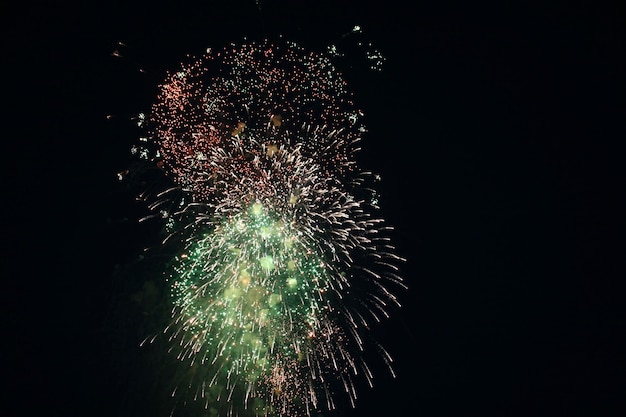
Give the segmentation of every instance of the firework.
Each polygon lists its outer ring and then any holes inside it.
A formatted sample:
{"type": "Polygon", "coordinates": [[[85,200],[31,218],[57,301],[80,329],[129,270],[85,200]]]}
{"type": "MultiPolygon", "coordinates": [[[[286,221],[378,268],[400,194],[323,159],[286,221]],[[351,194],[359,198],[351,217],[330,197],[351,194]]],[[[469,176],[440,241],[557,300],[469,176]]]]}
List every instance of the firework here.
{"type": "MultiPolygon", "coordinates": [[[[144,194],[154,217],[165,219],[167,242],[176,241],[182,246],[166,276],[171,293],[172,319],[163,332],[171,343],[173,351],[190,372],[186,383],[174,393],[201,401],[208,408],[225,410],[231,415],[310,415],[317,410],[335,408],[338,390],[355,406],[357,396],[355,378],[361,378],[372,386],[373,374],[361,353],[369,346],[368,326],[387,316],[391,304],[398,304],[391,287],[404,287],[397,266],[401,261],[389,239],[389,226],[377,215],[376,176],[360,168],[357,155],[362,136],[367,132],[362,111],[355,105],[345,81],[332,63],[332,54],[308,51],[293,42],[271,43],[265,40],[208,51],[200,57],[191,57],[176,71],[167,74],[149,114],[137,120],[148,132],[133,151],[162,171],[172,184],[144,194]]],[[[391,359],[381,346],[373,344],[391,370],[391,359]]]]}

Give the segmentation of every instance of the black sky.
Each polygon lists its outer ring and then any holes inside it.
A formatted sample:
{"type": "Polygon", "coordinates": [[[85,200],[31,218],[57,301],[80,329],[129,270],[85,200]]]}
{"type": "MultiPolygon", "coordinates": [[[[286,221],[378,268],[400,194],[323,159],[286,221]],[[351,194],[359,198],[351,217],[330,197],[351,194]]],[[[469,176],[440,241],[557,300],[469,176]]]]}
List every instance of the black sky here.
{"type": "Polygon", "coordinates": [[[154,236],[154,231],[133,222],[142,209],[114,175],[132,161],[129,150],[138,133],[127,117],[149,108],[161,76],[188,54],[199,54],[208,46],[281,35],[315,48],[332,43],[357,24],[387,59],[382,73],[348,69],[348,79],[367,118],[369,131],[363,142],[363,161],[382,174],[381,203],[386,218],[394,225],[397,251],[408,260],[403,269],[410,290],[400,296],[405,308],[376,330],[396,359],[398,376],[395,380],[382,376],[374,390],[364,390],[356,410],[345,410],[345,416],[413,415],[426,417],[549,416],[625,416],[626,365],[624,349],[625,207],[624,139],[626,116],[626,15],[623,7],[597,2],[511,2],[276,1],[235,0],[220,2],[82,2],[26,2],[2,6],[3,132],[3,294],[8,403],[16,403],[14,415],[166,417],[152,356],[132,344],[142,325],[141,311],[128,309],[133,294],[141,293],[146,267],[132,279],[135,258],[154,236]],[[127,45],[122,60],[110,56],[120,40],[127,45]]]}

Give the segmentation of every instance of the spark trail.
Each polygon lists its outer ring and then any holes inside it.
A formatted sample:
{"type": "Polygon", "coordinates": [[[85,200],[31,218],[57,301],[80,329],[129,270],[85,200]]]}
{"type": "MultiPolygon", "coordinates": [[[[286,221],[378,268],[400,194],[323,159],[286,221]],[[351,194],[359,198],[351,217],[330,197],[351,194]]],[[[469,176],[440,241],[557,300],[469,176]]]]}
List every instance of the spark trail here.
{"type": "Polygon", "coordinates": [[[175,395],[195,399],[209,408],[230,415],[298,416],[335,408],[338,395],[342,390],[352,406],[356,406],[358,377],[373,386],[373,373],[362,352],[376,348],[391,370],[391,358],[382,347],[368,339],[369,326],[388,316],[391,305],[399,305],[392,289],[405,288],[397,266],[404,260],[396,254],[389,237],[391,228],[377,214],[376,175],[359,167],[357,155],[362,137],[366,132],[363,113],[354,103],[345,81],[332,62],[332,54],[305,50],[296,43],[263,41],[235,44],[188,59],[179,69],[166,75],[151,111],[137,122],[148,130],[135,152],[162,171],[172,184],[162,187],[157,183],[142,196],[150,204],[151,216],[166,220],[165,242],[176,241],[182,247],[165,276],[171,291],[172,319],[163,332],[171,343],[171,350],[189,370],[187,382],[176,388],[175,395]]]}

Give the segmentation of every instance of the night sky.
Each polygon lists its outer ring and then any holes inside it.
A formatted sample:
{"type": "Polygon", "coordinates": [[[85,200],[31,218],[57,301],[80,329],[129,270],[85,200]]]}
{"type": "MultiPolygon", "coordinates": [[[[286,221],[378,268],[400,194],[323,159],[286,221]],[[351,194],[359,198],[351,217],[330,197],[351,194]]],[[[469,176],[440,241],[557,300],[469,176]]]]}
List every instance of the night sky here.
{"type": "Polygon", "coordinates": [[[594,416],[626,416],[626,352],[624,343],[625,181],[623,142],[626,137],[626,12],[600,2],[493,2],[438,2],[297,0],[198,2],[81,2],[25,2],[1,7],[3,104],[2,283],[4,370],[4,408],[17,407],[3,416],[55,416],[166,417],[170,411],[160,379],[170,371],[153,348],[141,349],[136,344],[155,319],[149,315],[151,288],[159,288],[158,264],[136,262],[143,249],[157,240],[156,228],[135,222],[145,210],[115,175],[134,161],[130,148],[140,133],[128,118],[149,108],[165,71],[174,69],[186,54],[201,54],[207,47],[279,35],[314,48],[332,44],[355,25],[362,25],[365,37],[386,57],[382,73],[369,71],[356,61],[345,75],[370,128],[362,143],[363,163],[381,174],[381,206],[385,218],[395,227],[394,238],[398,253],[408,259],[401,269],[409,289],[399,295],[403,308],[373,330],[396,360],[396,380],[381,372],[374,389],[363,388],[356,410],[340,410],[336,416],[361,417],[413,415],[419,417],[594,416]],[[120,40],[126,45],[122,60],[111,56],[120,40]]]}

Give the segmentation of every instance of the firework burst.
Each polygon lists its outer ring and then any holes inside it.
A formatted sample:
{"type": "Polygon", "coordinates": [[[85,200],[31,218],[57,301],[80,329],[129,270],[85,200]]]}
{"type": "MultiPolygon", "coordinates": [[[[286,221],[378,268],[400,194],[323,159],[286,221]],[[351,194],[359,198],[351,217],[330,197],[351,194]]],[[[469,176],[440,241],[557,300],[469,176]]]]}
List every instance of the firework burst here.
{"type": "MultiPolygon", "coordinates": [[[[387,316],[390,305],[398,303],[390,288],[404,288],[397,265],[402,261],[389,241],[389,227],[376,213],[375,175],[360,168],[357,159],[359,142],[366,131],[363,112],[355,106],[347,85],[328,54],[308,51],[292,42],[271,43],[267,41],[234,45],[191,58],[176,71],[167,74],[149,114],[138,119],[148,132],[142,139],[143,147],[134,150],[166,175],[173,184],[144,195],[154,216],[166,220],[166,241],[180,242],[181,248],[166,276],[171,291],[172,319],[164,330],[174,352],[189,369],[188,381],[174,394],[202,401],[207,408],[224,410],[231,415],[311,415],[315,410],[335,408],[337,391],[343,391],[353,407],[357,397],[355,378],[362,378],[372,386],[373,373],[361,354],[369,344],[367,336],[369,325],[387,316]]],[[[391,370],[391,358],[381,346],[375,345],[391,370]]]]}

